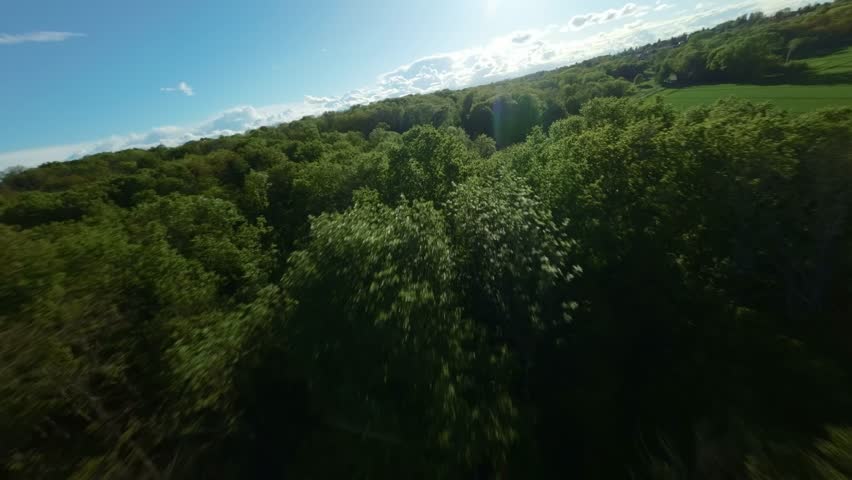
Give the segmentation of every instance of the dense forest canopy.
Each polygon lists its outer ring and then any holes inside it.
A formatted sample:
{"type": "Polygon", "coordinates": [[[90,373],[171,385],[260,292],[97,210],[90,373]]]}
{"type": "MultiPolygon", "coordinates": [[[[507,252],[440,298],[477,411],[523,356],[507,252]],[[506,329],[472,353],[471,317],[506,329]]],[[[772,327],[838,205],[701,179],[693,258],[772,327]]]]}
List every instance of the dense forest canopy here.
{"type": "Polygon", "coordinates": [[[797,114],[733,98],[680,112],[643,91],[712,82],[842,82],[850,79],[814,74],[802,60],[852,46],[852,4],[847,0],[769,15],[753,14],[709,29],[565,68],[469,89],[398,98],[227,137],[191,142],[179,147],[123,151],[5,172],[0,189],[0,455],[3,478],[465,478],[832,479],[852,477],[852,222],[852,108],[836,108],[797,114]]]}

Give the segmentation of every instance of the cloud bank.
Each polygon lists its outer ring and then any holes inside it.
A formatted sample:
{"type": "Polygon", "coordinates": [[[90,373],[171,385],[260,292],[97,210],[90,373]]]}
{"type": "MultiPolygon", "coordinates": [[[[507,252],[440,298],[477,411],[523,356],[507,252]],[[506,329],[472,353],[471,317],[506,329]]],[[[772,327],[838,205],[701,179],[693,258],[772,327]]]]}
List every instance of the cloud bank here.
{"type": "Polygon", "coordinates": [[[0,33],[0,45],[11,45],[16,44],[37,42],[41,43],[48,42],[61,42],[76,37],[85,37],[86,35],[82,33],[47,31],[39,31],[20,34],[14,34],[0,33]]]}
{"type": "Polygon", "coordinates": [[[591,13],[575,16],[570,20],[569,24],[563,27],[563,31],[576,30],[595,25],[598,25],[616,20],[633,16],[640,16],[645,14],[652,8],[648,6],[638,6],[633,3],[628,3],[618,9],[609,9],[603,12],[591,13]]]}
{"type": "MultiPolygon", "coordinates": [[[[306,95],[301,102],[261,107],[241,106],[224,111],[195,125],[158,127],[147,132],[124,135],[78,144],[0,153],[0,168],[12,165],[32,166],[48,161],[69,160],[93,153],[131,148],[146,148],[158,145],[174,146],[196,139],[238,133],[261,126],[277,124],[328,111],[345,109],[354,105],[371,103],[385,98],[479,85],[571,64],[600,55],[612,53],[717,24],[752,11],[761,10],[768,13],[787,7],[799,7],[808,0],[748,0],[696,10],[688,8],[671,13],[674,6],[658,0],[652,5],[626,4],[620,8],[571,17],[566,24],[509,33],[478,47],[428,56],[380,75],[373,86],[353,90],[341,96],[320,96],[306,95]],[[610,23],[612,27],[602,32],[601,25],[610,23]]],[[[181,92],[187,95],[194,93],[189,85],[182,83],[165,91],[181,92]]]]}

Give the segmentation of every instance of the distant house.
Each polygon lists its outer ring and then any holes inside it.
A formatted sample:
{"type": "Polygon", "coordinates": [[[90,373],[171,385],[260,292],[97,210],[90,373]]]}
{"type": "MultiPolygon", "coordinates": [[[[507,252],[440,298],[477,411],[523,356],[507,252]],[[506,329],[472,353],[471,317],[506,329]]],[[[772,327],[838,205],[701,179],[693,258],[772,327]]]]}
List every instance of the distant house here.
{"type": "Polygon", "coordinates": [[[676,73],[673,72],[669,74],[670,75],[666,78],[666,82],[669,83],[675,83],[678,81],[678,77],[676,73]]]}

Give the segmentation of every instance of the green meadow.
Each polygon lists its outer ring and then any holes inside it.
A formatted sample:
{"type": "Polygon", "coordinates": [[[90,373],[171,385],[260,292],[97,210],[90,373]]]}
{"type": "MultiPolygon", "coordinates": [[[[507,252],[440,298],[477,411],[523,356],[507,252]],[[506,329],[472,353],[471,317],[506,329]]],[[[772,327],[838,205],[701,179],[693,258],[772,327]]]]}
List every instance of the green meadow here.
{"type": "Polygon", "coordinates": [[[829,107],[852,106],[852,82],[832,83],[837,79],[841,80],[852,72],[852,48],[847,48],[830,55],[802,60],[810,69],[812,73],[807,84],[756,85],[752,84],[726,84],[704,85],[682,88],[666,88],[655,91],[649,97],[662,97],[667,102],[680,109],[712,103],[721,98],[737,97],[759,102],[768,102],[793,112],[805,112],[829,107]]]}
{"type": "Polygon", "coordinates": [[[732,97],[737,97],[759,102],[769,102],[789,111],[798,112],[806,112],[829,107],[852,106],[852,84],[826,85],[773,85],[769,86],[759,85],[726,84],[690,87],[679,89],[665,89],[655,95],[661,97],[677,108],[684,109],[698,105],[710,104],[721,98],[732,97]]]}

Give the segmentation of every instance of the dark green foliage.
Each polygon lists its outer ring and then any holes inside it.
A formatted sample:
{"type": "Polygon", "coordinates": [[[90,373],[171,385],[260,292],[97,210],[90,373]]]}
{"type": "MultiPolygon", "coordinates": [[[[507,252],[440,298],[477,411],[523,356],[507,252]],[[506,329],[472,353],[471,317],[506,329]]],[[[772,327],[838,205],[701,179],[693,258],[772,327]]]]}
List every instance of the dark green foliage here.
{"type": "Polygon", "coordinates": [[[447,206],[461,277],[470,290],[463,292],[470,303],[468,309],[479,321],[525,356],[529,356],[538,334],[557,324],[570,322],[570,312],[576,303],[565,298],[565,285],[581,268],[568,262],[568,258],[572,251],[573,243],[553,221],[549,211],[522,181],[511,175],[475,177],[456,188],[447,206]]]}
{"type": "Polygon", "coordinates": [[[729,42],[711,51],[707,58],[707,67],[710,72],[717,72],[719,78],[728,81],[758,81],[781,65],[782,60],[780,56],[774,53],[782,49],[782,38],[777,34],[764,34],[746,37],[740,40],[729,42]]]}
{"type": "Polygon", "coordinates": [[[476,462],[501,459],[514,438],[512,401],[499,379],[505,375],[501,348],[490,351],[481,332],[465,317],[456,294],[457,273],[441,213],[426,203],[403,204],[393,209],[382,204],[373,192],[360,192],[357,205],[342,214],[320,216],[312,222],[311,238],[304,251],[293,252],[282,286],[290,301],[282,316],[291,361],[301,366],[310,380],[311,392],[329,423],[356,426],[355,436],[375,431],[375,451],[360,462],[374,469],[396,468],[381,456],[403,457],[428,478],[441,473],[457,460],[469,466],[476,462]]]}
{"type": "Polygon", "coordinates": [[[463,132],[457,129],[438,130],[432,127],[419,126],[403,134],[401,146],[390,153],[388,187],[390,200],[394,201],[402,196],[412,199],[422,199],[440,202],[445,200],[454,183],[460,181],[463,169],[474,154],[468,147],[468,142],[463,132]]]}

